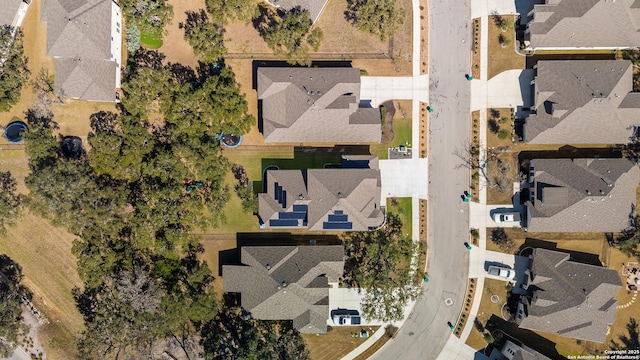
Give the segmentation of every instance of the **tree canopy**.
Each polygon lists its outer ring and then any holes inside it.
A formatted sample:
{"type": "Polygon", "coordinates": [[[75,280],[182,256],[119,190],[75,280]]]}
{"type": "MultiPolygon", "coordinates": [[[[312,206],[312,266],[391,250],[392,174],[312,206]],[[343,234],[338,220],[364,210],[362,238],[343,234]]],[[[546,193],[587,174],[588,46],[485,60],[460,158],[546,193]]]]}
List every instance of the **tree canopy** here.
{"type": "Polygon", "coordinates": [[[403,19],[406,12],[402,9],[397,9],[395,0],[348,0],[347,12],[345,10],[345,17],[359,30],[377,35],[383,41],[392,37],[394,32],[403,24],[403,19]]]}
{"type": "Polygon", "coordinates": [[[224,45],[224,28],[222,22],[211,22],[205,10],[201,9],[199,12],[189,11],[186,12],[187,18],[185,22],[180,24],[185,33],[184,38],[192,47],[196,56],[202,61],[206,63],[213,63],[219,61],[227,51],[224,45]]]}
{"type": "Polygon", "coordinates": [[[269,4],[261,3],[259,6],[260,15],[253,20],[254,25],[269,47],[273,50],[275,55],[285,58],[288,63],[293,65],[296,64],[306,65],[310,64],[309,52],[309,48],[317,51],[324,35],[319,27],[312,27],[312,23],[308,11],[295,8],[285,12],[276,9],[269,4]]]}
{"type": "Polygon", "coordinates": [[[141,34],[150,36],[161,39],[163,34],[165,33],[164,29],[166,25],[170,24],[173,17],[173,7],[165,0],[120,0],[119,3],[128,26],[136,26],[141,34]]]}
{"type": "Polygon", "coordinates": [[[23,197],[17,193],[17,183],[9,171],[4,172],[0,172],[0,235],[5,234],[7,226],[12,225],[19,214],[21,208],[23,197]]]}
{"type": "Polygon", "coordinates": [[[0,112],[8,111],[19,101],[23,84],[27,82],[29,75],[29,71],[27,67],[27,60],[23,54],[23,37],[22,32],[19,28],[15,34],[15,39],[13,36],[11,27],[7,25],[2,25],[0,29],[0,112]]]}
{"type": "Polygon", "coordinates": [[[395,321],[403,318],[404,307],[408,302],[416,299],[420,293],[419,285],[425,274],[418,269],[412,269],[410,262],[412,258],[421,252],[420,244],[413,241],[402,233],[402,223],[398,215],[388,212],[386,223],[381,229],[369,232],[350,232],[344,235],[345,248],[347,258],[345,265],[344,281],[348,287],[358,287],[366,290],[362,302],[362,309],[365,317],[385,321],[395,321]]]}
{"type": "Polygon", "coordinates": [[[29,328],[22,320],[22,311],[21,304],[24,299],[31,300],[31,295],[27,288],[21,284],[22,277],[21,266],[5,255],[0,255],[0,357],[7,358],[11,356],[16,346],[21,344],[28,332],[29,328]]]}

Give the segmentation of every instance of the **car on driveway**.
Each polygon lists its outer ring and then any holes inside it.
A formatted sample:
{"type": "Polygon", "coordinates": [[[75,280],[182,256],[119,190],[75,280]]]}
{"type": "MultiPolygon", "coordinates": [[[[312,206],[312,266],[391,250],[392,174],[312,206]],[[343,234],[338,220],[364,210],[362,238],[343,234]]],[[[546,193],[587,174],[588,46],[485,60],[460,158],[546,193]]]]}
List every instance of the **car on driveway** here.
{"type": "Polygon", "coordinates": [[[521,218],[519,212],[503,212],[501,213],[494,213],[493,216],[493,220],[497,223],[502,223],[519,222],[521,218]]]}
{"type": "Polygon", "coordinates": [[[358,325],[361,323],[361,319],[357,310],[351,310],[339,308],[331,311],[331,314],[334,325],[342,326],[343,325],[358,325]]]}
{"type": "Polygon", "coordinates": [[[515,277],[515,270],[510,269],[508,268],[496,266],[489,266],[487,272],[491,275],[502,277],[509,280],[513,280],[515,277]]]}

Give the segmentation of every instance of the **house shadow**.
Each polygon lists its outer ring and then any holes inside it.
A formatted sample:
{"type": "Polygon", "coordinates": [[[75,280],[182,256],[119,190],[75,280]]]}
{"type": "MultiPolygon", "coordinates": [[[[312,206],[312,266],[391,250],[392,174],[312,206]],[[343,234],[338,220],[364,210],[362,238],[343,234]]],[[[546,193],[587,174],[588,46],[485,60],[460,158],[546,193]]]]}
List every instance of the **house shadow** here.
{"type": "Polygon", "coordinates": [[[262,158],[262,169],[266,169],[269,166],[276,166],[281,170],[315,169],[330,168],[335,168],[337,164],[341,164],[343,155],[369,155],[369,145],[336,145],[332,147],[308,147],[298,146],[294,148],[294,158],[262,158]]]}
{"type": "Polygon", "coordinates": [[[588,158],[621,158],[622,156],[621,152],[617,149],[613,147],[609,148],[578,148],[568,145],[564,145],[557,150],[531,151],[521,151],[518,158],[520,163],[534,159],[565,159],[588,158]]]}
{"type": "Polygon", "coordinates": [[[595,254],[558,248],[556,243],[549,241],[533,238],[526,238],[524,244],[520,247],[518,252],[522,251],[522,256],[527,256],[531,254],[530,250],[526,248],[542,248],[570,254],[570,259],[576,262],[598,266],[602,266],[602,263],[599,258],[599,254],[595,254]]]}
{"type": "Polygon", "coordinates": [[[517,324],[505,320],[493,314],[484,327],[493,334],[497,330],[501,331],[509,337],[519,340],[522,343],[553,360],[566,360],[566,358],[558,353],[555,343],[541,336],[530,330],[519,328],[517,324]]]}

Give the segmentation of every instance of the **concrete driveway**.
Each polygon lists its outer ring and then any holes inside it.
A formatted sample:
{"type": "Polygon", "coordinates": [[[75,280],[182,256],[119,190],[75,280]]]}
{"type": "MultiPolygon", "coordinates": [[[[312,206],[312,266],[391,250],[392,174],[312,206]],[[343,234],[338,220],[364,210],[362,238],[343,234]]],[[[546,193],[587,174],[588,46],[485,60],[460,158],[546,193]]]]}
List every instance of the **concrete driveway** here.
{"type": "Polygon", "coordinates": [[[533,105],[533,98],[531,81],[534,79],[535,71],[530,69],[509,70],[496,75],[487,82],[479,81],[472,81],[471,84],[474,95],[471,102],[471,110],[479,110],[484,107],[484,98],[486,98],[486,104],[487,108],[498,108],[511,107],[515,108],[523,106],[529,107],[533,105]]]}
{"type": "Polygon", "coordinates": [[[418,159],[405,159],[383,160],[379,161],[382,188],[381,193],[382,197],[381,202],[383,205],[388,197],[418,197],[423,199],[427,199],[427,185],[428,163],[426,158],[418,159]]]}
{"type": "Polygon", "coordinates": [[[361,101],[370,101],[371,106],[376,107],[388,100],[410,100],[414,99],[414,92],[417,99],[423,102],[428,102],[428,89],[429,79],[428,75],[421,75],[423,76],[411,77],[375,76],[365,76],[361,77],[361,101]]]}
{"type": "Polygon", "coordinates": [[[505,228],[518,227],[522,226],[520,222],[506,223],[497,223],[492,218],[493,213],[498,212],[502,212],[519,211],[521,214],[521,218],[524,217],[524,206],[515,206],[511,204],[495,205],[486,205],[478,203],[470,203],[470,227],[475,229],[484,228],[495,228],[500,227],[505,228]]]}
{"type": "MultiPolygon", "coordinates": [[[[329,288],[329,304],[330,310],[340,309],[356,310],[360,313],[361,321],[361,325],[380,325],[383,323],[374,319],[367,319],[362,316],[361,300],[364,294],[362,290],[358,289],[342,288],[329,288]]],[[[332,319],[328,319],[327,324],[331,326],[333,325],[332,319]]]]}

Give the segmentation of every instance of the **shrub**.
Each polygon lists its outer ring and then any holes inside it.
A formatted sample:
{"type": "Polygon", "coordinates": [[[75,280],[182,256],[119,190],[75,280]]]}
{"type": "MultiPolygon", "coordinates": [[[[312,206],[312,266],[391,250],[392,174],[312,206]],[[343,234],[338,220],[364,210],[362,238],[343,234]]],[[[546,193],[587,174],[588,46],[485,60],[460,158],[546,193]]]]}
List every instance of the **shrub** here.
{"type": "Polygon", "coordinates": [[[498,132],[498,137],[503,140],[508,138],[510,136],[511,132],[505,129],[503,129],[498,132]]]}

